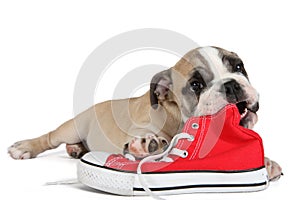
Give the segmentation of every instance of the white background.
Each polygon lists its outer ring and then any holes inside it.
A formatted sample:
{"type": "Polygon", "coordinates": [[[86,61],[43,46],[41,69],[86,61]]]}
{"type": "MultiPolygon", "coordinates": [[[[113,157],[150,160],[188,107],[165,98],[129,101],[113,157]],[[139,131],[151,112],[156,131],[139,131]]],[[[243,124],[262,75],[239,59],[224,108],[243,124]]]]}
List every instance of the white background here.
{"type": "MultiPolygon", "coordinates": [[[[283,168],[285,175],[279,182],[271,184],[267,190],[254,193],[228,194],[196,194],[165,197],[169,199],[195,198],[200,199],[250,199],[293,198],[298,199],[299,172],[298,168],[299,136],[298,118],[299,108],[298,82],[300,34],[299,23],[300,16],[299,5],[296,1],[218,1],[173,1],[119,1],[111,0],[104,3],[100,1],[9,1],[0,3],[0,84],[1,102],[0,106],[1,136],[0,142],[1,170],[1,195],[6,198],[15,199],[19,198],[42,199],[123,199],[124,197],[109,195],[86,189],[80,185],[62,186],[43,186],[47,182],[76,177],[76,160],[69,159],[64,151],[64,147],[49,152],[36,159],[21,161],[12,160],[7,154],[7,147],[18,140],[35,137],[50,131],[68,119],[73,117],[73,94],[76,78],[82,64],[90,53],[103,42],[120,33],[140,28],[161,28],[176,31],[192,39],[202,46],[213,45],[237,52],[244,62],[252,83],[260,93],[260,100],[259,122],[254,130],[260,133],[264,141],[266,155],[280,163],[283,168]]],[[[165,56],[151,52],[144,52],[143,56],[133,54],[123,60],[123,68],[128,69],[141,64],[162,64],[170,66],[174,65],[177,59],[169,55],[165,56]]],[[[112,74],[106,74],[106,78],[100,83],[106,86],[100,91],[95,91],[95,102],[111,98],[114,85],[126,72],[116,70],[112,74]]]]}

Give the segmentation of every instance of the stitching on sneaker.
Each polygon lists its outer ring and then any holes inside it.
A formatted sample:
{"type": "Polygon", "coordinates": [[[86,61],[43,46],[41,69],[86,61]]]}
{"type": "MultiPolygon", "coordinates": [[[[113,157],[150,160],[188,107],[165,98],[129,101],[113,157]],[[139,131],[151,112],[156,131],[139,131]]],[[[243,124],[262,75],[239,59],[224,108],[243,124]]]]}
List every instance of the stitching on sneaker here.
{"type": "Polygon", "coordinates": [[[206,127],[206,118],[205,118],[202,120],[201,131],[199,134],[199,140],[198,138],[197,143],[193,153],[192,154],[190,158],[190,160],[194,159],[198,153],[200,149],[201,145],[203,141],[202,141],[204,136],[204,132],[206,127]]]}

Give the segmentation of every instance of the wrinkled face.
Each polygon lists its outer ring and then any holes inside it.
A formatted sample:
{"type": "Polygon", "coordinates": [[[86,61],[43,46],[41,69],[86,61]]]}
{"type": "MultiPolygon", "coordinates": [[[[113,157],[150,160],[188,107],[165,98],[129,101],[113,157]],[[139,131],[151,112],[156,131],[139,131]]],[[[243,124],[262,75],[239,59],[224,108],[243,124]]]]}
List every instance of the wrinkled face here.
{"type": "Polygon", "coordinates": [[[184,122],[190,117],[195,116],[200,116],[214,114],[226,105],[230,103],[236,104],[241,115],[241,119],[240,124],[245,127],[252,128],[257,121],[256,111],[258,110],[259,106],[258,102],[259,96],[257,92],[251,85],[242,61],[235,53],[216,47],[201,47],[193,50],[189,52],[172,68],[158,74],[152,79],[150,91],[151,103],[154,109],[156,105],[165,103],[167,101],[172,101],[176,102],[181,112],[182,118],[184,122]]]}
{"type": "Polygon", "coordinates": [[[193,68],[189,73],[189,77],[185,86],[182,90],[182,99],[183,103],[182,108],[185,113],[183,112],[184,117],[190,117],[190,115],[199,116],[213,114],[229,103],[233,103],[236,104],[241,115],[241,120],[240,124],[248,128],[252,128],[257,120],[256,112],[258,109],[258,99],[259,97],[257,92],[250,84],[246,70],[242,61],[235,53],[227,51],[226,50],[214,47],[205,47],[203,48],[199,48],[194,51],[190,57],[187,56],[188,61],[192,64],[193,68]]]}

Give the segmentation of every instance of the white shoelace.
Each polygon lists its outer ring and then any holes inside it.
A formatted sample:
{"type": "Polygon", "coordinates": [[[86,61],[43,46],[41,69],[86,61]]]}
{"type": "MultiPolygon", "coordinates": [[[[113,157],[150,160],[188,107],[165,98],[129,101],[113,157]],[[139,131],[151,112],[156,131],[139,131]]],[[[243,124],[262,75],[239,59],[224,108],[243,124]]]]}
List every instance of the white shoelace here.
{"type": "Polygon", "coordinates": [[[147,194],[155,199],[160,200],[164,200],[164,199],[153,193],[147,185],[143,176],[141,170],[142,165],[147,162],[152,162],[158,159],[162,159],[160,160],[163,161],[165,160],[169,162],[172,162],[173,160],[167,156],[173,154],[171,155],[176,155],[181,157],[184,158],[188,156],[188,152],[187,151],[175,148],[174,147],[178,142],[181,139],[189,139],[187,140],[192,141],[194,140],[194,136],[187,133],[182,133],[175,135],[170,143],[169,147],[163,152],[163,153],[146,157],[145,158],[141,160],[137,168],[138,179],[139,179],[141,185],[147,194]]]}
{"type": "MultiPolygon", "coordinates": [[[[194,136],[187,133],[181,133],[174,136],[168,147],[163,153],[146,157],[140,161],[140,162],[137,168],[137,174],[141,185],[147,194],[153,198],[159,200],[165,200],[165,199],[153,193],[147,185],[141,170],[142,165],[147,162],[152,162],[159,159],[160,161],[173,162],[173,160],[167,156],[170,155],[176,155],[180,157],[184,158],[188,156],[188,152],[180,149],[174,148],[180,139],[189,139],[187,140],[192,141],[194,140],[194,136]]],[[[80,182],[76,179],[67,179],[65,180],[49,182],[48,181],[45,185],[65,185],[76,184],[80,182]]],[[[128,159],[132,160],[133,159],[134,160],[135,158],[128,157],[128,159]]]]}

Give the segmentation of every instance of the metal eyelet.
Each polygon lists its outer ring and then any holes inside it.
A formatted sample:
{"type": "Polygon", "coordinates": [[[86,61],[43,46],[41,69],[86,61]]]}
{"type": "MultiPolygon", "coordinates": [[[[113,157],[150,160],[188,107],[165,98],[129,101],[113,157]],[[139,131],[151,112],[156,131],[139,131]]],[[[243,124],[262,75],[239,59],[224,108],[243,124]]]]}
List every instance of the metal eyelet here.
{"type": "Polygon", "coordinates": [[[193,129],[198,129],[199,128],[199,124],[197,123],[193,123],[192,126],[193,129]]]}
{"type": "Polygon", "coordinates": [[[182,155],[182,158],[186,158],[188,156],[188,152],[186,151],[184,151],[182,155]]]}

